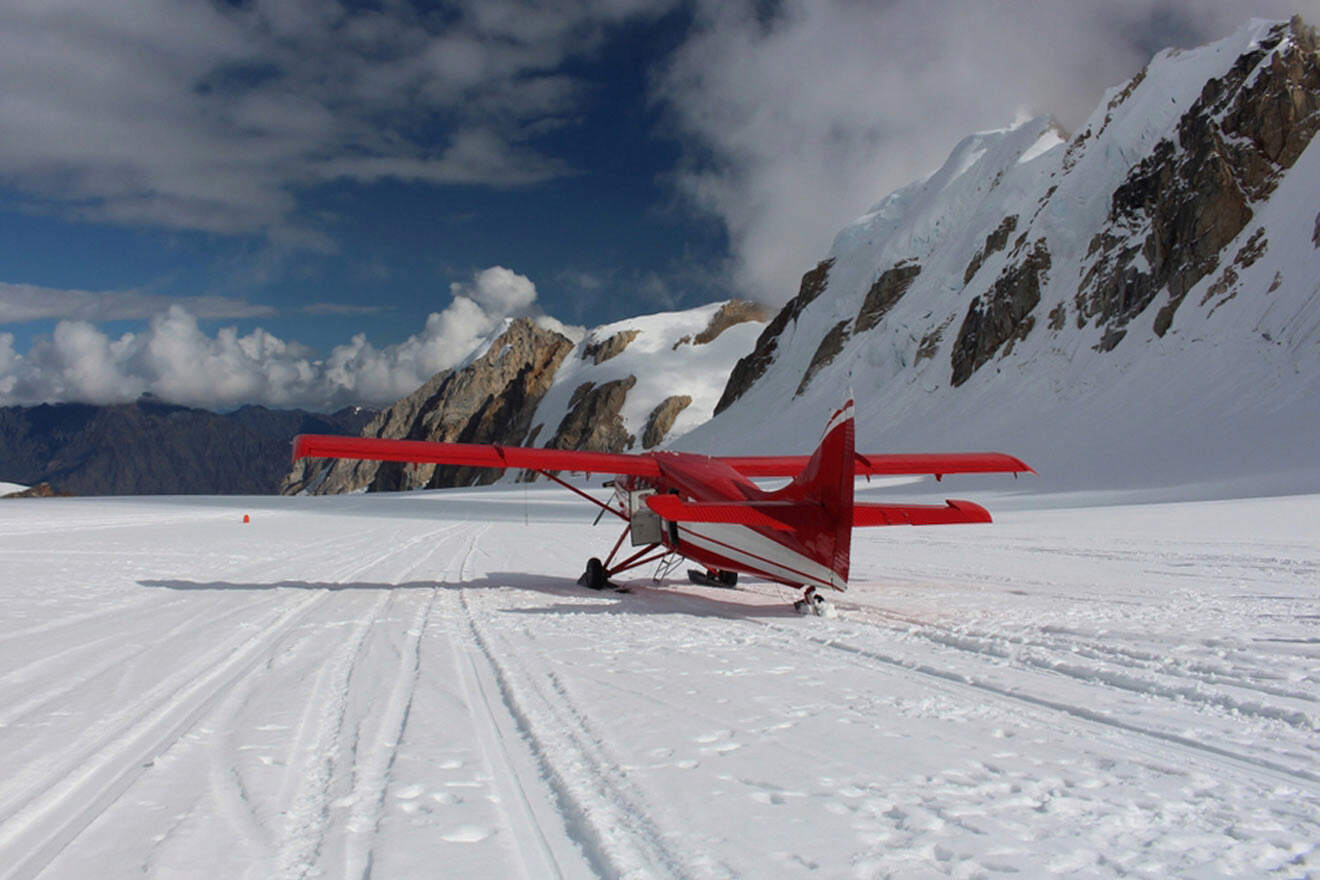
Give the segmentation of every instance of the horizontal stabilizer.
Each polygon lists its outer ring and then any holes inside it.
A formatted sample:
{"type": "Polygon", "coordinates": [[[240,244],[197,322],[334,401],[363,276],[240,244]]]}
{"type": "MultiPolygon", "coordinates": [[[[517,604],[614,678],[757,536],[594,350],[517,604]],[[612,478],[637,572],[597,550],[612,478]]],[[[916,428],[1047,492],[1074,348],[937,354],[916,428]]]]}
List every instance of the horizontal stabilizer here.
{"type": "Polygon", "coordinates": [[[293,461],[305,458],[340,458],[441,464],[489,468],[516,468],[610,474],[625,474],[649,477],[659,477],[659,469],[653,456],[506,446],[495,444],[467,444],[303,434],[294,438],[293,461]]]}
{"type": "MultiPolygon", "coordinates": [[[[969,453],[881,454],[870,455],[855,454],[854,471],[855,476],[944,475],[962,473],[1034,473],[1033,469],[1016,457],[996,452],[969,453]]],[[[809,456],[721,456],[721,460],[747,477],[792,477],[800,473],[809,460],[809,456]]]]}
{"type": "Polygon", "coordinates": [[[947,500],[945,505],[913,505],[855,504],[853,518],[853,526],[930,525],[972,523],[988,523],[992,521],[991,514],[983,507],[968,500],[947,500]]]}
{"type": "Polygon", "coordinates": [[[797,528],[805,513],[800,505],[789,502],[685,502],[675,495],[656,494],[646,497],[647,506],[666,521],[679,522],[727,523],[768,528],[780,531],[793,531],[797,528]]]}

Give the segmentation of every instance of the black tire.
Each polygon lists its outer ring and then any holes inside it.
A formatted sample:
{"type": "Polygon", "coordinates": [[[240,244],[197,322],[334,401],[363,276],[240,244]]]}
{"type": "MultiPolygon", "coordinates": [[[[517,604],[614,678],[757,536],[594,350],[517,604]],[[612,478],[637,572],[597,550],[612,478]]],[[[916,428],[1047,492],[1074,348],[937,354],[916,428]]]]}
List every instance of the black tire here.
{"type": "Polygon", "coordinates": [[[717,579],[724,585],[731,588],[736,586],[738,581],[738,573],[734,571],[724,570],[717,571],[717,579]]]}
{"type": "Polygon", "coordinates": [[[583,576],[584,586],[594,590],[604,590],[610,587],[606,571],[603,564],[599,558],[592,557],[588,560],[586,570],[583,576]]]}

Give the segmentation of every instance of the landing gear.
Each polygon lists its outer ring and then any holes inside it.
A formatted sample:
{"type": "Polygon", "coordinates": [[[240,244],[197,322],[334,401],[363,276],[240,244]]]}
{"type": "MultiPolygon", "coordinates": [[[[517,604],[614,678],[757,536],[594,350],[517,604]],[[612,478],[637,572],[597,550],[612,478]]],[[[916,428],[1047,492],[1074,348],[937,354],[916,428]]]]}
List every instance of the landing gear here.
{"type": "Polygon", "coordinates": [[[814,586],[808,586],[805,591],[802,599],[793,603],[794,610],[803,615],[812,615],[832,618],[837,616],[837,611],[824,595],[819,594],[814,586]]]}
{"type": "Polygon", "coordinates": [[[704,572],[697,569],[688,569],[687,573],[690,582],[694,584],[723,588],[735,588],[738,580],[737,572],[725,570],[708,569],[704,572]]]}

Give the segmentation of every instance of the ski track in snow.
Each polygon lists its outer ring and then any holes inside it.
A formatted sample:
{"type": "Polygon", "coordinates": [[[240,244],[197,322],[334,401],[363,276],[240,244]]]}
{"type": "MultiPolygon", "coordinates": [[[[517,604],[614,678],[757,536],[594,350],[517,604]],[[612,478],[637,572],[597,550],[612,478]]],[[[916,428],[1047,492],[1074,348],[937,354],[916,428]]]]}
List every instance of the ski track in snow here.
{"type": "Polygon", "coordinates": [[[755,581],[730,591],[637,579],[632,595],[591,594],[572,583],[585,557],[613,538],[571,507],[557,519],[533,521],[522,490],[253,502],[253,524],[239,526],[236,501],[45,499],[0,509],[0,556],[6,572],[0,632],[0,879],[99,876],[665,878],[796,876],[1311,876],[1320,870],[1320,586],[1319,497],[1180,507],[1189,525],[1150,507],[1016,513],[987,528],[861,532],[854,550],[854,590],[837,600],[838,619],[799,618],[787,610],[788,590],[755,581]],[[469,522],[464,504],[476,497],[494,522],[469,522]]]}

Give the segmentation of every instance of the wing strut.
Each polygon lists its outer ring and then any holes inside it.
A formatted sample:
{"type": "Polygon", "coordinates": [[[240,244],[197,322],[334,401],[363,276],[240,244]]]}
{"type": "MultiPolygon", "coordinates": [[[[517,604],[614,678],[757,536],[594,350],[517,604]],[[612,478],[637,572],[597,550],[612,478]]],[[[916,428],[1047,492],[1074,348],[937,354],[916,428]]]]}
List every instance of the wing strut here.
{"type": "Polygon", "coordinates": [[[535,472],[547,478],[572,491],[602,509],[602,512],[608,511],[628,523],[629,519],[626,514],[606,503],[599,500],[547,471],[537,470],[535,472]]]}

